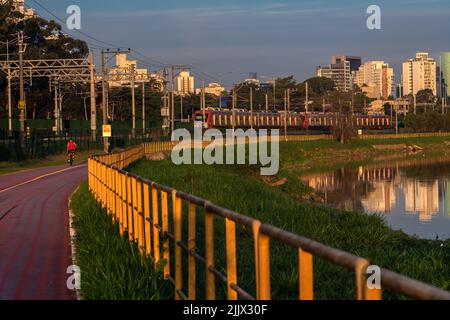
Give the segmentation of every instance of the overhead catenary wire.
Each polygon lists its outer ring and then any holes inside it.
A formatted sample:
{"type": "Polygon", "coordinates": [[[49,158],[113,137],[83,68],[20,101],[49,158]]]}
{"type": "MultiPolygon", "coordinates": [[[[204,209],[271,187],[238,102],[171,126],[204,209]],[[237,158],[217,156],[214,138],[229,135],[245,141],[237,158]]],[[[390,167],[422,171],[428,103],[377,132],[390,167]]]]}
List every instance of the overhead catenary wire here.
{"type": "MultiPolygon", "coordinates": [[[[138,50],[130,48],[131,53],[130,56],[137,60],[141,64],[151,69],[155,69],[155,67],[163,68],[170,67],[170,63],[160,61],[159,59],[152,58],[138,50]],[[136,57],[137,54],[140,57],[136,57]]],[[[109,49],[110,47],[119,48],[127,48],[129,47],[112,43],[99,39],[81,30],[75,29],[74,31],[80,34],[97,43],[93,43],[89,41],[84,40],[91,48],[99,50],[104,49],[109,49]]],[[[188,64],[191,70],[199,79],[214,82],[221,83],[228,86],[232,86],[232,84],[226,82],[204,71],[203,71],[193,64],[188,64]]],[[[41,4],[39,0],[30,0],[34,3],[48,14],[54,18],[64,26],[66,22],[45,6],[41,4]]],[[[72,32],[68,32],[64,27],[64,32],[71,36],[73,36],[72,32]]]]}

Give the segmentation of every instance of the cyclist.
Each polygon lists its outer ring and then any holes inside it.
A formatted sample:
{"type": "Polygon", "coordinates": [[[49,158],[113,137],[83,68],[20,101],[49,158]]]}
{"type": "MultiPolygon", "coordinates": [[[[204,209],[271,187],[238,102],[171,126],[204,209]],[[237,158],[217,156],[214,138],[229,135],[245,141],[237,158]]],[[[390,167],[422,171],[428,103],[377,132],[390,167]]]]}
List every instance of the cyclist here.
{"type": "Polygon", "coordinates": [[[75,143],[71,138],[67,144],[67,147],[68,163],[70,163],[71,157],[74,157],[75,151],[77,147],[76,143],[75,143]]]}

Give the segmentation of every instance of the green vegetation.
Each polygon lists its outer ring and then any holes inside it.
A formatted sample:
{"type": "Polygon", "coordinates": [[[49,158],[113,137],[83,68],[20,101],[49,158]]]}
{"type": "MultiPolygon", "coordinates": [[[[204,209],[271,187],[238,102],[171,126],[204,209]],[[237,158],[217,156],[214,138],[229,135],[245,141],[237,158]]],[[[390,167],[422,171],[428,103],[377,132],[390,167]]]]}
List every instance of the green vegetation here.
{"type": "Polygon", "coordinates": [[[117,226],[111,223],[111,219],[90,194],[86,184],[83,184],[72,198],[71,207],[74,215],[73,220],[73,227],[77,230],[74,242],[76,250],[76,263],[82,269],[81,284],[81,295],[83,299],[92,300],[137,300],[168,299],[172,294],[168,287],[168,283],[163,280],[160,272],[155,272],[151,259],[142,257],[139,253],[137,247],[129,242],[127,238],[121,238],[117,226]]]}
{"type": "MultiPolygon", "coordinates": [[[[309,192],[298,179],[291,179],[287,185],[276,188],[272,187],[258,175],[252,167],[238,166],[175,166],[169,161],[156,162],[152,161],[141,161],[129,167],[132,172],[172,187],[203,197],[219,205],[256,218],[262,221],[366,258],[373,263],[445,289],[450,290],[450,274],[447,267],[450,262],[449,240],[444,242],[423,240],[410,237],[399,231],[394,231],[386,226],[381,216],[360,214],[356,212],[344,212],[299,201],[294,192],[303,188],[303,193],[309,192]]],[[[378,141],[356,141],[349,145],[342,145],[333,141],[319,141],[303,143],[293,143],[281,146],[282,167],[281,174],[289,172],[288,167],[299,163],[301,170],[310,170],[315,159],[322,153],[325,159],[329,150],[335,151],[331,156],[342,153],[348,158],[349,154],[365,151],[367,156],[374,155],[371,147],[372,143],[387,143],[385,139],[378,141]]],[[[351,299],[355,297],[354,277],[352,273],[315,258],[315,296],[320,299],[351,299]]],[[[271,246],[272,285],[274,298],[297,298],[297,288],[296,251],[272,241],[271,246]]],[[[238,248],[238,281],[249,293],[254,293],[253,241],[251,235],[241,228],[237,228],[238,248]]],[[[216,218],[216,247],[217,265],[223,270],[225,266],[224,226],[222,219],[216,218]]],[[[199,253],[203,253],[203,216],[197,221],[199,253]]],[[[420,143],[421,139],[404,139],[395,143],[420,143]]],[[[386,293],[385,298],[399,298],[396,294],[386,293]]],[[[203,215],[203,210],[198,208],[198,215],[203,215]]],[[[441,138],[432,138],[431,141],[437,141],[441,138]]],[[[204,275],[199,273],[198,280],[204,275]]],[[[333,165],[328,159],[328,165],[333,165]]]]}
{"type": "Polygon", "coordinates": [[[412,114],[408,114],[405,119],[405,126],[409,131],[416,132],[446,132],[450,131],[450,114],[446,113],[444,115],[435,111],[429,111],[429,112],[417,114],[417,115],[412,114]]]}
{"type": "MultiPolygon", "coordinates": [[[[63,165],[67,164],[67,155],[65,154],[61,154],[49,156],[43,159],[33,159],[17,162],[4,161],[0,161],[0,176],[6,174],[13,173],[19,171],[39,168],[44,167],[56,166],[63,165]]],[[[95,154],[101,152],[98,150],[92,150],[86,151],[77,152],[75,165],[87,161],[88,156],[91,154],[95,154]]],[[[0,144],[0,151],[2,150],[1,148],[2,146],[0,144]]]]}

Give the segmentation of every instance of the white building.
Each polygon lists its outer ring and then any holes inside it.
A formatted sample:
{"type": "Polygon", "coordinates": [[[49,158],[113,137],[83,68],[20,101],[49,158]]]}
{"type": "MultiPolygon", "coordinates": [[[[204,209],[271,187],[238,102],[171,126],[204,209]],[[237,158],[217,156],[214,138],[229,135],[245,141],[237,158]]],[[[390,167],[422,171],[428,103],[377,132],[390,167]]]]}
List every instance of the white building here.
{"type": "MultiPolygon", "coordinates": [[[[225,88],[218,83],[209,83],[209,84],[205,89],[205,94],[208,94],[216,96],[221,96],[222,92],[226,91],[225,90],[225,88]]],[[[203,89],[200,88],[196,89],[196,94],[201,94],[202,90],[203,89]]]]}
{"type": "Polygon", "coordinates": [[[386,99],[390,96],[393,96],[395,93],[395,79],[394,72],[393,68],[390,68],[388,64],[383,61],[367,61],[361,65],[355,75],[355,83],[367,94],[369,98],[382,99],[386,99]]]}
{"type": "Polygon", "coordinates": [[[421,90],[427,89],[431,89],[435,96],[437,92],[436,79],[436,62],[434,59],[430,58],[428,53],[422,52],[416,54],[416,58],[407,60],[403,64],[402,72],[403,74],[403,94],[406,95],[410,94],[414,95],[421,90]]]}
{"type": "Polygon", "coordinates": [[[189,71],[181,71],[176,79],[177,87],[177,94],[180,95],[185,95],[194,94],[195,90],[194,89],[194,82],[195,80],[193,76],[191,76],[189,71]]]}
{"type": "Polygon", "coordinates": [[[116,55],[116,67],[110,69],[109,74],[109,86],[112,87],[129,86],[131,83],[131,75],[134,66],[135,74],[135,80],[136,86],[140,83],[147,82],[149,77],[147,69],[137,69],[137,60],[127,60],[127,56],[124,52],[116,55]]]}
{"type": "Polygon", "coordinates": [[[333,80],[337,89],[344,91],[348,91],[352,89],[352,84],[351,65],[349,61],[339,58],[333,57],[332,62],[330,65],[326,67],[318,66],[316,70],[316,75],[319,77],[325,77],[333,80]]]}

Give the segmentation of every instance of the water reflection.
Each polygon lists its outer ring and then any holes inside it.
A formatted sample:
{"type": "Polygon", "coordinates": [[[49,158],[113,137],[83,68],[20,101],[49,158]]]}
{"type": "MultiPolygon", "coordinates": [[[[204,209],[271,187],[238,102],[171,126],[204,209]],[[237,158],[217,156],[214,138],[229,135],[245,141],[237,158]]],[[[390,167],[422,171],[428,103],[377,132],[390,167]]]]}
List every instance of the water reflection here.
{"type": "Polygon", "coordinates": [[[326,204],[345,210],[355,210],[370,213],[383,213],[388,224],[395,229],[401,229],[409,234],[430,239],[450,239],[450,158],[444,159],[438,159],[389,163],[356,168],[345,168],[332,172],[310,175],[302,178],[309,186],[322,193],[326,204]]]}

